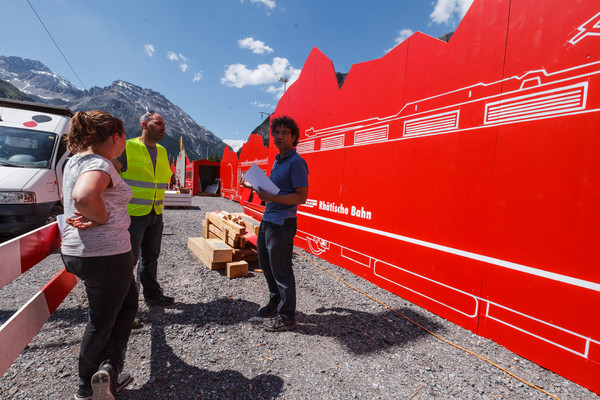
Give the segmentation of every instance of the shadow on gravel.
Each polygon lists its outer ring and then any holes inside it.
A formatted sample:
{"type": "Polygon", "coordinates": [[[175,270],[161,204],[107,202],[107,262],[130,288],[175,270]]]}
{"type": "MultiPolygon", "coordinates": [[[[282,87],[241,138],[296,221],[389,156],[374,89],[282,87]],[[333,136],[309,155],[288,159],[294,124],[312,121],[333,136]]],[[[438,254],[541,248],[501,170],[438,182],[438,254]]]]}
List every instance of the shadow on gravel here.
{"type": "MultiPolygon", "coordinates": [[[[150,379],[138,390],[124,390],[119,398],[126,399],[237,399],[241,400],[252,399],[272,399],[278,397],[283,388],[283,381],[279,376],[270,374],[261,374],[249,379],[239,372],[227,369],[219,371],[204,369],[188,364],[179,357],[167,343],[165,329],[169,330],[175,325],[184,325],[200,327],[209,324],[230,325],[239,323],[252,317],[256,310],[256,304],[246,301],[223,298],[208,303],[186,304],[176,303],[167,310],[159,307],[151,307],[148,312],[139,313],[145,324],[151,325],[151,340],[150,379]]],[[[187,340],[199,340],[198,337],[191,337],[187,340]]]]}
{"type": "MultiPolygon", "coordinates": [[[[356,354],[363,354],[381,351],[392,347],[401,346],[429,334],[423,330],[390,310],[380,313],[369,313],[346,308],[332,307],[334,308],[320,308],[315,311],[319,314],[310,314],[298,313],[297,317],[299,325],[297,332],[302,334],[332,337],[336,339],[350,351],[356,354]]],[[[407,308],[396,310],[413,321],[433,332],[441,330],[442,326],[419,313],[407,308]]]]}

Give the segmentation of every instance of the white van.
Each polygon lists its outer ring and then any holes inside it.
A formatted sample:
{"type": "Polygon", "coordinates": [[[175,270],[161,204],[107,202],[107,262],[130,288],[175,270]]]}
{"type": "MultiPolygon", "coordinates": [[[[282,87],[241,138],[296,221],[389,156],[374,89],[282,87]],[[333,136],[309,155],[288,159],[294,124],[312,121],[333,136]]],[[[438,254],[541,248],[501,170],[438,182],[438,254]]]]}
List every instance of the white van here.
{"type": "Polygon", "coordinates": [[[68,108],[43,104],[4,99],[0,99],[0,235],[15,235],[25,233],[50,221],[63,211],[61,199],[62,189],[62,175],[65,163],[70,154],[67,150],[63,138],[69,128],[69,123],[73,113],[68,108]]]}

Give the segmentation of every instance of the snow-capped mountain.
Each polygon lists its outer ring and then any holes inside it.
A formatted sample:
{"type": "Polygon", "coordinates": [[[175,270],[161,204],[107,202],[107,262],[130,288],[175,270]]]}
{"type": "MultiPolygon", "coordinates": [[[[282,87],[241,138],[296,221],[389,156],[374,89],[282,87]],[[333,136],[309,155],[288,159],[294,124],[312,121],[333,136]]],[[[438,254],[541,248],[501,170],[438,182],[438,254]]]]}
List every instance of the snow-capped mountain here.
{"type": "Polygon", "coordinates": [[[139,117],[148,110],[159,113],[164,117],[167,128],[165,136],[161,143],[166,148],[171,159],[179,153],[180,141],[181,137],[188,156],[191,160],[207,158],[207,154],[221,156],[226,144],[204,127],[198,124],[186,113],[159,93],[118,79],[106,88],[93,87],[86,91],[79,88],[66,79],[53,72],[41,62],[17,57],[0,56],[0,79],[8,82],[35,101],[51,104],[65,105],[74,111],[101,109],[123,119],[128,138],[140,136],[139,117]]]}

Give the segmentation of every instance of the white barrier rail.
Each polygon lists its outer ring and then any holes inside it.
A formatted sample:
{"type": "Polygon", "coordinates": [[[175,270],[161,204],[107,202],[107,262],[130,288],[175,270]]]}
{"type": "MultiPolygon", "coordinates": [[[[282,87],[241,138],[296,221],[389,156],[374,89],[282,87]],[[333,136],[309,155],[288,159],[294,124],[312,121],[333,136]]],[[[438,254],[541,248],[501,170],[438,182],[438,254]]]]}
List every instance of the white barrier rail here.
{"type": "MultiPolygon", "coordinates": [[[[77,278],[63,269],[51,279],[47,284],[0,327],[0,378],[13,362],[41,329],[45,323],[74,287],[77,282],[77,278]]],[[[60,237],[57,223],[54,222],[0,245],[0,289],[50,255],[60,247],[60,237]]]]}

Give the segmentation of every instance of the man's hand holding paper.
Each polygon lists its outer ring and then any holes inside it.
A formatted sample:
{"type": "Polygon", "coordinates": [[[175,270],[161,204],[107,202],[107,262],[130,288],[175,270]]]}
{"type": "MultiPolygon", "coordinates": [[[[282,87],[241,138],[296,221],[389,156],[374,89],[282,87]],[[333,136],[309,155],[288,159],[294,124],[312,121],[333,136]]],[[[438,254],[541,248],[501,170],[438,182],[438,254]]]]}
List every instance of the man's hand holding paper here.
{"type": "Polygon", "coordinates": [[[264,171],[259,168],[256,164],[252,164],[250,168],[242,177],[251,184],[255,188],[259,191],[259,197],[260,195],[260,191],[263,191],[271,195],[277,195],[280,190],[267,176],[264,171]]]}

